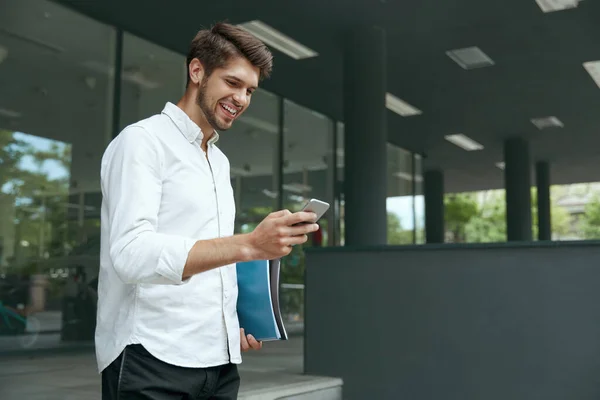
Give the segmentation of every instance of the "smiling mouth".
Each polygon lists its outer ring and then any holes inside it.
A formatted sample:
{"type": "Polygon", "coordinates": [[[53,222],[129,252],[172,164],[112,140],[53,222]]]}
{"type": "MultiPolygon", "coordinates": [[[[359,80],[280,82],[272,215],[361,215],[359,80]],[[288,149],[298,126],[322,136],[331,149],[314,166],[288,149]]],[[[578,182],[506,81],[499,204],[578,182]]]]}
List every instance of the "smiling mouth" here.
{"type": "Polygon", "coordinates": [[[223,103],[219,103],[221,107],[225,112],[227,114],[232,118],[235,118],[238,112],[238,110],[228,105],[223,103]]]}

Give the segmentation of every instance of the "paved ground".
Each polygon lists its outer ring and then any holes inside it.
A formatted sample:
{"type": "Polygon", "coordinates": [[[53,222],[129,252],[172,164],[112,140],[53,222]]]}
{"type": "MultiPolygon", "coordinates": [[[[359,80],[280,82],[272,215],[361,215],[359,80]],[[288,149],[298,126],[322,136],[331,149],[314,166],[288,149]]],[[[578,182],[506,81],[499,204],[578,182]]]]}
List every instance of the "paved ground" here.
{"type": "MultiPolygon", "coordinates": [[[[100,400],[100,378],[96,371],[93,349],[90,343],[84,343],[76,350],[62,351],[56,350],[38,351],[32,352],[30,356],[4,354],[0,359],[0,400],[69,400],[73,399],[100,400]]],[[[301,337],[295,337],[288,341],[266,343],[260,352],[246,353],[240,371],[242,378],[241,398],[247,393],[262,389],[288,384],[308,382],[313,378],[302,375],[302,361],[303,341],[301,337]]]]}

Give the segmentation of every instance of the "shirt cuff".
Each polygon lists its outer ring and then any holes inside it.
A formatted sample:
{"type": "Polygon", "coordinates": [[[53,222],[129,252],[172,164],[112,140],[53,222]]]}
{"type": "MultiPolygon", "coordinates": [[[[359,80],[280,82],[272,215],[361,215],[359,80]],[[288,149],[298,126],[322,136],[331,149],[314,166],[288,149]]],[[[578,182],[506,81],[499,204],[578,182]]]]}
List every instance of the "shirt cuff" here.
{"type": "Polygon", "coordinates": [[[159,258],[156,272],[170,281],[175,284],[184,284],[190,279],[182,280],[183,271],[190,251],[196,242],[192,239],[177,237],[169,237],[165,235],[162,239],[164,242],[159,258]]]}

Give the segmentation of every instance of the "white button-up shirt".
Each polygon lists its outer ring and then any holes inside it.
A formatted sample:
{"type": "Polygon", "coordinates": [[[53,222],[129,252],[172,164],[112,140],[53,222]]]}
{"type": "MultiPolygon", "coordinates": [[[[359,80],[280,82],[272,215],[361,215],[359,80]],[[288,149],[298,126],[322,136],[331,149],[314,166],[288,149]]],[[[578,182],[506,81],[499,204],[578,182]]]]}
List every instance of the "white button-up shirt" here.
{"type": "Polygon", "coordinates": [[[101,213],[101,245],[97,326],[95,338],[98,367],[101,371],[117,358],[127,344],[141,344],[155,357],[170,364],[186,367],[205,367],[241,362],[239,324],[236,311],[237,283],[235,264],[209,270],[182,281],[183,270],[190,250],[196,241],[233,235],[235,210],[228,158],[214,145],[218,137],[216,131],[209,141],[207,157],[201,148],[203,135],[199,127],[176,105],[167,103],[162,113],[128,126],[109,144],[102,158],[101,183],[103,198],[101,213]]]}

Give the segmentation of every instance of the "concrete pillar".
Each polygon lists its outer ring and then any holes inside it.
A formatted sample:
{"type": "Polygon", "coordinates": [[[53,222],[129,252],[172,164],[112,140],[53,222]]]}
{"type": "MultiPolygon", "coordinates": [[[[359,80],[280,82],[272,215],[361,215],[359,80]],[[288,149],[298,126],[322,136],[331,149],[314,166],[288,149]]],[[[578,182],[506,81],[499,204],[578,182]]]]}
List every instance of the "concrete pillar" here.
{"type": "Polygon", "coordinates": [[[385,31],[376,27],[361,27],[345,35],[344,62],[344,75],[345,173],[344,193],[345,201],[345,243],[350,246],[387,245],[387,218],[386,207],[387,185],[387,162],[386,155],[387,129],[385,99],[386,89],[386,54],[385,31]]]}
{"type": "Polygon", "coordinates": [[[532,241],[531,191],[531,169],[529,147],[529,143],[525,140],[521,138],[512,138],[506,140],[504,144],[505,176],[507,241],[532,241]]]}
{"type": "Polygon", "coordinates": [[[545,240],[552,240],[551,208],[550,189],[550,167],[548,162],[536,162],[537,203],[538,225],[538,238],[540,241],[545,240]]]}
{"type": "Polygon", "coordinates": [[[429,170],[424,172],[424,188],[425,218],[426,243],[444,243],[445,239],[445,232],[444,179],[443,172],[438,170],[429,170]]]}

